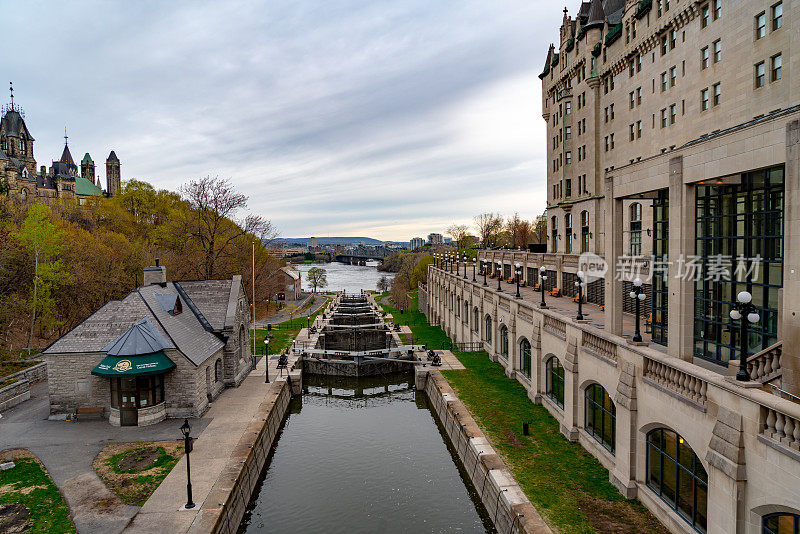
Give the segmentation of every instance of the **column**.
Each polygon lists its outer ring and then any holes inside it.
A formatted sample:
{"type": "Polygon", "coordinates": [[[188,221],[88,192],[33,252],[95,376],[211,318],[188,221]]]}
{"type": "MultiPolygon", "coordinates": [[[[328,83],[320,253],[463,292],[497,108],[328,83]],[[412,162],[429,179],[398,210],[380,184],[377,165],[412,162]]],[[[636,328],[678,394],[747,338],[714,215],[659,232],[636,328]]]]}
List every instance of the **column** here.
{"type": "Polygon", "coordinates": [[[622,284],[618,279],[617,259],[623,252],[623,200],[614,198],[613,183],[613,177],[606,177],[604,190],[605,196],[604,201],[605,207],[604,249],[606,253],[604,257],[608,267],[604,282],[605,300],[605,330],[613,334],[622,335],[622,319],[623,299],[622,284]]]}
{"type": "MultiPolygon", "coordinates": [[[[800,222],[800,161],[800,120],[795,120],[786,125],[786,161],[784,179],[784,237],[783,292],[781,310],[779,317],[779,335],[785,347],[797,347],[800,342],[800,282],[800,232],[797,227],[800,222]]],[[[784,351],[781,360],[783,369],[782,388],[794,395],[800,396],[800,353],[796,351],[784,351]]]]}
{"type": "Polygon", "coordinates": [[[689,361],[693,360],[694,306],[694,280],[689,277],[685,280],[679,276],[681,258],[687,262],[695,252],[695,224],[696,218],[694,202],[693,186],[683,185],[683,156],[676,156],[669,160],[669,243],[668,248],[669,254],[668,301],[668,352],[671,356],[689,361]]]}

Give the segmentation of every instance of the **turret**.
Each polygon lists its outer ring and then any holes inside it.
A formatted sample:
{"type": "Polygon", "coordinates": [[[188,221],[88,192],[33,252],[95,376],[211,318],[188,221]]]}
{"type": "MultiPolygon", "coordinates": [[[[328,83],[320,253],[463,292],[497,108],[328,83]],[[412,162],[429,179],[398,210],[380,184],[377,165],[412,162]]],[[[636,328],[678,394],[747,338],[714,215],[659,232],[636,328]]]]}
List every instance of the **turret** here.
{"type": "Polygon", "coordinates": [[[120,162],[113,150],[112,150],[106,161],[106,169],[107,191],[109,195],[113,195],[117,193],[121,186],[121,177],[120,162]]]}
{"type": "Polygon", "coordinates": [[[81,162],[81,176],[89,180],[94,184],[96,183],[95,174],[95,165],[88,152],[84,156],[81,162]]]}

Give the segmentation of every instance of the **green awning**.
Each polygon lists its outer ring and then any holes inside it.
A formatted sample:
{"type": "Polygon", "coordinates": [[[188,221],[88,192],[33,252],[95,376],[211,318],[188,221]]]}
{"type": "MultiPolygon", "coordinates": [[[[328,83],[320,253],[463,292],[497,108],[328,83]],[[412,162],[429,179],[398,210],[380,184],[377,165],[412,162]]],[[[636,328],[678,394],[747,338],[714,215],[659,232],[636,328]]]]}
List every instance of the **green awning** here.
{"type": "Polygon", "coordinates": [[[95,375],[106,377],[138,376],[163,373],[175,367],[175,364],[165,355],[163,351],[159,351],[151,354],[132,356],[107,356],[90,372],[95,375]]]}

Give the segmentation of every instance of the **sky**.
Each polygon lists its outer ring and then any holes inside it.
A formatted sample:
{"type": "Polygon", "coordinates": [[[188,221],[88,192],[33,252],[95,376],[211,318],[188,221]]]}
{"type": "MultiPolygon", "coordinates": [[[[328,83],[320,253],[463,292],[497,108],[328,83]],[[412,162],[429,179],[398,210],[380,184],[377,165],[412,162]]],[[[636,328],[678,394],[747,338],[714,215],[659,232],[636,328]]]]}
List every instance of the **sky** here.
{"type": "Polygon", "coordinates": [[[106,187],[104,160],[113,149],[121,160],[123,180],[137,178],[168,190],[178,190],[183,183],[207,175],[227,178],[249,198],[247,211],[268,217],[283,237],[358,236],[401,241],[433,232],[444,233],[450,224],[472,224],[476,214],[492,211],[531,219],[544,211],[546,198],[545,124],[541,116],[541,72],[549,43],[557,38],[563,8],[542,0],[447,1],[313,0],[275,0],[267,2],[17,2],[2,0],[4,43],[11,43],[0,61],[0,70],[15,87],[15,101],[24,108],[39,167],[61,157],[66,126],[71,153],[77,162],[89,151],[106,187]]]}

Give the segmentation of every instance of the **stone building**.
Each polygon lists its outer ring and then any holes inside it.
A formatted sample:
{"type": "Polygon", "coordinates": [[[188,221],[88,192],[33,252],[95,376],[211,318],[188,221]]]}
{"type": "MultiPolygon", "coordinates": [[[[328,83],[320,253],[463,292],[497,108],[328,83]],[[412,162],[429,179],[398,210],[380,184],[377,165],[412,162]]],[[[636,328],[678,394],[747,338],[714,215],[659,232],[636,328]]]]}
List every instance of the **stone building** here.
{"type": "Polygon", "coordinates": [[[284,290],[282,291],[284,299],[289,300],[299,300],[302,295],[302,277],[300,272],[291,265],[287,265],[280,268],[281,284],[284,290]]]}
{"type": "Polygon", "coordinates": [[[47,363],[51,414],[74,413],[78,408],[101,407],[112,425],[148,425],[168,417],[199,417],[225,388],[238,386],[250,371],[252,366],[249,329],[249,304],[239,275],[229,279],[167,282],[166,268],[157,265],[145,269],[143,285],[120,300],[109,302],[43,351],[47,363]]]}
{"type": "Polygon", "coordinates": [[[539,307],[541,293],[525,290],[519,299],[510,284],[474,282],[432,266],[420,303],[430,321],[441,325],[455,341],[478,343],[557,420],[566,438],[579,442],[609,469],[610,479],[625,496],[638,498],[674,532],[797,532],[800,525],[800,303],[800,234],[795,231],[800,207],[800,58],[800,10],[788,1],[593,0],[581,3],[574,18],[565,12],[557,45],[550,46],[541,76],[543,117],[547,124],[547,253],[481,250],[478,255],[491,275],[509,279],[518,265],[526,285],[560,290],[562,297],[549,296],[551,308],[539,307]],[[644,280],[645,299],[640,309],[643,342],[634,342],[632,281],[644,280]],[[576,319],[578,271],[589,274],[582,295],[591,303],[583,320],[576,319]],[[742,335],[742,315],[732,314],[740,294],[754,306],[747,335],[742,335]],[[607,271],[590,271],[592,260],[607,267],[607,271]],[[743,381],[734,378],[744,357],[743,381]]]}
{"type": "Polygon", "coordinates": [[[34,156],[34,139],[26,125],[24,112],[13,100],[12,89],[11,102],[0,109],[0,193],[22,200],[45,200],[59,198],[77,198],[80,203],[93,196],[108,196],[113,194],[120,188],[120,162],[112,150],[106,163],[106,172],[109,185],[108,192],[103,191],[99,177],[96,177],[94,163],[87,152],[81,162],[80,175],[69,149],[65,131],[65,145],[60,160],[53,161],[49,170],[44,166],[37,170],[37,163],[34,156]]]}

